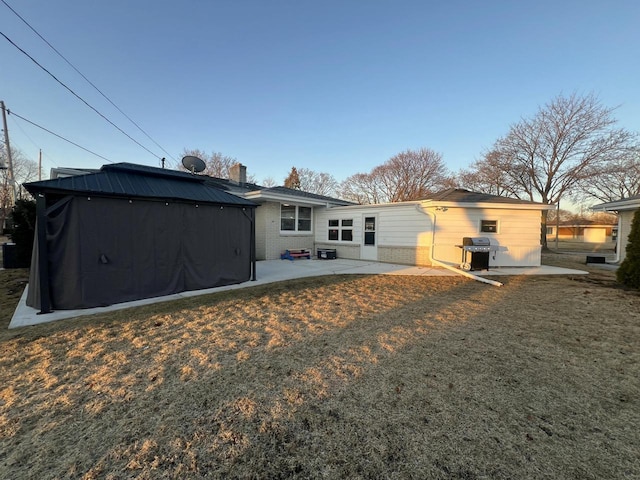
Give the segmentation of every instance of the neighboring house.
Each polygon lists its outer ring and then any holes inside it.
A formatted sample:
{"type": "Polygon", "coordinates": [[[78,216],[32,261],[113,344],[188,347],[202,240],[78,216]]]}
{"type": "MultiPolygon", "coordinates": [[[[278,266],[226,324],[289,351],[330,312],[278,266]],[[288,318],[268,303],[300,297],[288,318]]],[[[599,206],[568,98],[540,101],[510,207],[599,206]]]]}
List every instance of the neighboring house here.
{"type": "Polygon", "coordinates": [[[37,206],[36,238],[29,282],[27,305],[47,313],[53,309],[68,309],[87,308],[243,282],[255,275],[255,203],[228,193],[207,182],[207,178],[188,173],[124,163],[104,165],[98,172],[67,176],[24,184],[25,188],[36,198],[37,206]]]}
{"type": "Polygon", "coordinates": [[[631,229],[631,225],[635,211],[640,209],[640,195],[628,198],[596,205],[591,208],[595,211],[601,211],[614,212],[618,214],[618,228],[616,249],[619,261],[625,260],[628,238],[631,229]]]}
{"type": "Polygon", "coordinates": [[[617,223],[610,224],[606,223],[593,222],[586,220],[579,223],[573,222],[561,222],[558,227],[554,222],[547,224],[547,238],[549,242],[556,238],[556,230],[558,230],[558,238],[562,240],[573,240],[582,241],[586,243],[603,243],[612,240],[616,233],[617,223]]]}
{"type": "Polygon", "coordinates": [[[338,257],[417,265],[429,265],[441,262],[453,265],[462,264],[462,249],[458,246],[462,244],[464,237],[487,237],[495,248],[490,257],[490,266],[539,266],[541,262],[541,211],[556,208],[550,205],[467,191],[460,189],[448,189],[423,200],[385,204],[336,207],[319,211],[315,219],[315,248],[336,249],[338,257]]]}

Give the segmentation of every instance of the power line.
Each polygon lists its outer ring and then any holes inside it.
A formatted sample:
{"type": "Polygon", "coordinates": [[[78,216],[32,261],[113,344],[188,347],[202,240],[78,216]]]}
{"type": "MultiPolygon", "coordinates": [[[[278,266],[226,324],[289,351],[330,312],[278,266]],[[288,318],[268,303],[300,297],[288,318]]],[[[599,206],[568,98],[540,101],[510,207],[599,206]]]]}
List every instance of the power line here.
{"type": "Polygon", "coordinates": [[[160,157],[132,137],[119,127],[81,97],[38,62],[30,55],[16,44],[8,37],[4,33],[0,31],[0,35],[2,36],[17,49],[31,60],[39,67],[53,78],[57,82],[101,117],[106,121],[131,140],[156,158],[160,158],[160,157]]]}
{"type": "MultiPolygon", "coordinates": [[[[14,122],[15,125],[30,142],[37,148],[41,151],[43,150],[41,146],[36,143],[22,127],[20,123],[21,122],[14,122]]],[[[50,157],[45,153],[42,154],[47,157],[56,167],[59,167],[58,163],[50,157]]],[[[11,141],[15,144],[14,140],[11,141]]],[[[24,148],[23,150],[22,148],[23,152],[24,154],[24,148]]]]}
{"type": "Polygon", "coordinates": [[[175,160],[171,154],[170,154],[141,127],[122,110],[104,93],[83,74],[61,53],[49,42],[4,0],[0,0],[8,8],[24,23],[44,42],[70,66],[86,81],[110,103],[114,107],[134,125],[145,135],[159,148],[170,157],[175,160]]]}
{"type": "Polygon", "coordinates": [[[16,117],[34,126],[43,130],[48,133],[57,137],[79,148],[106,161],[110,163],[114,163],[113,161],[80,145],[68,139],[63,136],[52,131],[12,111],[7,108],[7,113],[16,117]]]}

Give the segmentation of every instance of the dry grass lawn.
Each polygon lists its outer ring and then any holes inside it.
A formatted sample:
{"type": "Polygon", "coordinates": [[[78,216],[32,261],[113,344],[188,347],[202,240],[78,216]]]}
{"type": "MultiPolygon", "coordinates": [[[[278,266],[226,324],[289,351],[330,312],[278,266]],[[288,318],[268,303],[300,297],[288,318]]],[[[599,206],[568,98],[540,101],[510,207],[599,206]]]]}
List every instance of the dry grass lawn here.
{"type": "MultiPolygon", "coordinates": [[[[10,303],[17,296],[6,293],[26,279],[25,271],[1,271],[3,308],[0,315],[0,478],[22,479],[77,478],[87,479],[296,478],[609,479],[640,478],[640,293],[617,288],[613,272],[594,269],[590,276],[508,277],[500,288],[456,277],[335,276],[291,281],[9,331],[10,303]]],[[[547,260],[584,269],[578,257],[550,255],[547,260]]]]}

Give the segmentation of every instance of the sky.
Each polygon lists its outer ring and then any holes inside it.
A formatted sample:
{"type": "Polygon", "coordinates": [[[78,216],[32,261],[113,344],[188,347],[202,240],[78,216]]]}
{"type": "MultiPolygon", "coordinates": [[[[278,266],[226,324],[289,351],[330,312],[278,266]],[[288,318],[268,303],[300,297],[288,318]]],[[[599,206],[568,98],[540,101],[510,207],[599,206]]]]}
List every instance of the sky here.
{"type": "Polygon", "coordinates": [[[178,163],[187,148],[219,153],[236,158],[258,182],[269,177],[281,184],[293,166],[332,174],[339,182],[352,174],[367,172],[406,149],[429,148],[441,154],[447,167],[454,172],[473,163],[521,118],[528,118],[558,95],[595,94],[604,106],[614,107],[619,126],[640,133],[640,4],[637,0],[445,1],[363,0],[323,1],[289,0],[135,0],[0,0],[0,95],[9,110],[8,127],[12,147],[36,162],[41,149],[44,173],[55,167],[97,168],[106,163],[123,161],[159,167],[163,156],[169,165],[178,163]],[[7,5],[12,8],[146,133],[138,129],[31,30],[7,5]],[[89,153],[25,121],[16,114],[93,152],[89,153]],[[68,88],[63,87],[25,54],[32,57],[68,88]]]}

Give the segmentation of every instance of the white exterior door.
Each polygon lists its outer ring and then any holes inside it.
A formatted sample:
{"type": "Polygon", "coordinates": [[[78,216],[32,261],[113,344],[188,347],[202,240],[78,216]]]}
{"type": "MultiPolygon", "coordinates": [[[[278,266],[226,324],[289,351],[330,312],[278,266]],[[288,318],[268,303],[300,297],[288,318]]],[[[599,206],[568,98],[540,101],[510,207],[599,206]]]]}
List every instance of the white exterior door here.
{"type": "Polygon", "coordinates": [[[371,214],[367,215],[363,215],[363,236],[361,246],[361,254],[360,256],[362,260],[378,260],[377,249],[377,238],[378,218],[376,214],[371,214]]]}

